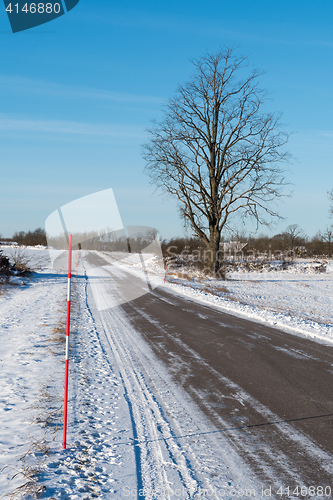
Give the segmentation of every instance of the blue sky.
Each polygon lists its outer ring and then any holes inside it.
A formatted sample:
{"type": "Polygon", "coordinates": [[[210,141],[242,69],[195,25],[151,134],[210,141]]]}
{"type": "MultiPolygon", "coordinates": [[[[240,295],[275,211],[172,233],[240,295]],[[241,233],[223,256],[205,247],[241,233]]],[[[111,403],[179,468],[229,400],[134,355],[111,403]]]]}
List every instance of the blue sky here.
{"type": "Polygon", "coordinates": [[[183,0],[164,2],[154,0],[144,1],[80,0],[79,4],[67,14],[45,25],[12,35],[4,7],[0,7],[0,171],[1,235],[10,237],[15,231],[33,229],[43,225],[48,215],[62,205],[82,196],[112,187],[125,225],[146,225],[156,227],[164,237],[183,234],[175,203],[157,194],[143,171],[144,162],[141,156],[141,145],[146,138],[151,119],[160,117],[163,102],[174,94],[178,84],[186,81],[192,73],[191,59],[199,57],[207,51],[214,52],[225,46],[236,46],[239,54],[249,55],[249,63],[266,72],[260,83],[272,95],[269,110],[283,113],[283,122],[287,131],[294,132],[289,143],[289,149],[295,158],[286,177],[292,184],[293,196],[280,203],[280,213],[287,218],[272,229],[271,234],[283,230],[287,225],[298,223],[310,237],[329,224],[327,190],[333,188],[333,1],[291,1],[211,1],[183,0]]]}

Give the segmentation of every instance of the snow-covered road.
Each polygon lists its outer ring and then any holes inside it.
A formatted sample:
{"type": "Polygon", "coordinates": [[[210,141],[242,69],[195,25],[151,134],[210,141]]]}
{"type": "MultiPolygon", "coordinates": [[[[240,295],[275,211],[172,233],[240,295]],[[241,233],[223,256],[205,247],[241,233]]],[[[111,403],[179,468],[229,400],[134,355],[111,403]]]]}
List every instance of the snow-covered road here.
{"type": "MultiPolygon", "coordinates": [[[[13,289],[0,300],[0,328],[2,336],[2,379],[3,413],[6,417],[2,419],[0,433],[2,465],[8,467],[3,471],[0,487],[3,495],[25,484],[24,496],[34,487],[43,490],[41,498],[81,499],[100,498],[137,498],[156,499],[208,497],[213,498],[230,498],[240,489],[259,492],[260,485],[251,476],[251,472],[237,452],[223,435],[216,433],[216,428],[198,409],[189,396],[177,385],[138,332],[133,329],[119,306],[103,310],[98,303],[98,287],[91,276],[96,270],[89,260],[84,259],[84,272],[73,284],[73,303],[70,360],[70,382],[67,451],[62,451],[61,415],[63,388],[63,327],[65,323],[66,275],[45,269],[34,276],[26,287],[13,289]],[[15,481],[7,482],[18,471],[15,481]]],[[[116,285],[109,271],[98,269],[102,293],[116,285]]]]}
{"type": "MultiPolygon", "coordinates": [[[[68,425],[68,450],[62,451],[61,417],[63,392],[64,348],[63,340],[65,320],[66,280],[65,272],[49,270],[44,254],[44,268],[34,275],[26,288],[11,288],[7,295],[0,297],[0,329],[2,341],[2,415],[0,433],[2,466],[7,466],[0,480],[1,494],[9,493],[21,485],[44,489],[41,498],[77,499],[106,498],[140,498],[160,500],[178,498],[222,498],[226,500],[237,497],[262,498],[262,490],[271,485],[274,460],[288,468],[288,463],[283,464],[283,455],[250,436],[247,451],[259,460],[265,471],[265,453],[270,449],[266,473],[256,475],[244,451],[244,442],[238,439],[234,431],[225,434],[200,408],[167,367],[126,314],[126,302],[146,293],[151,285],[155,286],[162,281],[151,274],[148,289],[145,274],[136,267],[107,257],[88,253],[83,256],[78,278],[73,278],[73,303],[70,360],[70,393],[68,425]],[[18,476],[8,484],[8,479],[18,471],[18,476]]],[[[316,454],[315,462],[330,470],[332,458],[297,431],[287,439],[294,439],[296,451],[305,444],[309,446],[308,455],[316,454]]],[[[175,368],[189,375],[189,365],[178,366],[175,358],[175,368]]],[[[187,349],[188,359],[193,361],[198,352],[187,349]]],[[[265,418],[272,421],[280,416],[270,412],[265,418]]],[[[290,432],[290,425],[281,423],[282,432],[290,432]]],[[[162,300],[172,303],[177,299],[175,294],[162,300]]],[[[167,285],[169,289],[177,292],[181,285],[167,285]]],[[[297,483],[297,469],[290,471],[297,483]]],[[[247,401],[245,391],[242,400],[246,407],[247,401]]]]}
{"type": "MultiPolygon", "coordinates": [[[[121,388],[120,395],[127,417],[130,416],[130,427],[120,429],[127,432],[119,446],[123,455],[125,452],[134,458],[131,483],[124,473],[125,480],[116,479],[114,484],[115,492],[119,497],[126,496],[150,499],[165,498],[194,498],[205,492],[216,492],[217,499],[222,489],[232,491],[239,488],[256,490],[260,487],[251,477],[250,471],[224,436],[216,434],[216,429],[197,408],[188,395],[174,382],[169,374],[139,333],[130,325],[123,311],[118,307],[101,310],[100,297],[95,288],[96,284],[91,287],[89,283],[94,281],[92,277],[97,270],[92,256],[86,256],[84,263],[85,270],[90,277],[89,282],[85,284],[85,293],[82,298],[86,303],[99,343],[117,377],[121,388]]],[[[99,269],[98,275],[103,293],[103,304],[107,293],[111,293],[112,301],[119,292],[119,279],[126,281],[126,275],[108,267],[99,269]]],[[[128,285],[133,286],[139,278],[132,277],[128,285]]],[[[121,291],[126,294],[129,287],[124,285],[121,291]]],[[[128,457],[125,470],[130,471],[128,457]]]]}

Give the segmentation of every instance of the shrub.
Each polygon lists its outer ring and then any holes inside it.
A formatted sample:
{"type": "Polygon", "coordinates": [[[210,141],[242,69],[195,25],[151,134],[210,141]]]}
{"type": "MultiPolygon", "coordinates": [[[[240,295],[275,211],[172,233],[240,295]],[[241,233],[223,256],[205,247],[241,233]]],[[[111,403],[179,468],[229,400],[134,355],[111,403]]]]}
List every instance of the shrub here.
{"type": "Polygon", "coordinates": [[[14,233],[12,240],[16,242],[20,245],[33,246],[40,245],[47,246],[46,234],[45,230],[41,228],[37,228],[36,230],[26,232],[22,231],[14,233]]]}
{"type": "Polygon", "coordinates": [[[8,258],[9,257],[4,256],[2,250],[0,250],[0,288],[4,288],[5,286],[8,282],[10,274],[10,262],[8,258]]]}
{"type": "Polygon", "coordinates": [[[10,261],[12,262],[13,270],[18,272],[20,274],[29,274],[31,271],[30,265],[29,267],[30,260],[27,256],[27,255],[22,248],[16,248],[11,250],[9,257],[10,261]]]}

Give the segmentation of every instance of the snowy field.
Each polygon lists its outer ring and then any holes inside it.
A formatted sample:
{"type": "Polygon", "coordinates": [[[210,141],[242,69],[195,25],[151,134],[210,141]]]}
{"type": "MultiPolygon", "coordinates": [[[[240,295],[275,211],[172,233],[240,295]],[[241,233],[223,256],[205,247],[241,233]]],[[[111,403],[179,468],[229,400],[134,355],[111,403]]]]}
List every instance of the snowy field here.
{"type": "MultiPolygon", "coordinates": [[[[172,268],[168,271],[166,287],[175,292],[207,304],[234,315],[254,320],[293,333],[306,336],[318,341],[333,342],[333,262],[304,260],[300,260],[286,270],[265,272],[247,272],[241,271],[229,273],[226,281],[203,278],[185,268],[176,271],[172,268]],[[325,272],[317,272],[324,267],[325,272]]],[[[152,259],[148,267],[153,271],[157,269],[152,259]]]]}
{"type": "MultiPolygon", "coordinates": [[[[1,366],[1,393],[0,462],[3,469],[0,479],[0,495],[16,494],[11,498],[33,498],[32,494],[40,492],[42,498],[56,499],[127,498],[165,499],[178,498],[231,498],[247,496],[238,492],[255,491],[260,498],[262,486],[253,479],[246,465],[222,435],[213,434],[215,429],[196,408],[189,397],[173,381],[142,339],[132,328],[119,308],[99,311],[85,276],[89,272],[89,263],[84,261],[77,280],[74,273],[71,348],[68,450],[62,451],[62,416],[65,318],[67,279],[65,272],[51,270],[47,249],[24,249],[36,271],[30,278],[15,279],[0,298],[1,366]]],[[[246,317],[321,341],[333,341],[333,321],[331,304],[333,267],[329,262],[325,273],[316,274],[311,268],[311,263],[300,263],[294,270],[262,273],[233,272],[226,282],[211,280],[185,279],[170,271],[166,284],[153,259],[145,257],[151,283],[238,316],[246,317]]],[[[136,276],[141,276],[140,262],[135,256],[117,265],[136,276]]],[[[9,254],[14,250],[3,247],[4,253],[9,254]]]]}

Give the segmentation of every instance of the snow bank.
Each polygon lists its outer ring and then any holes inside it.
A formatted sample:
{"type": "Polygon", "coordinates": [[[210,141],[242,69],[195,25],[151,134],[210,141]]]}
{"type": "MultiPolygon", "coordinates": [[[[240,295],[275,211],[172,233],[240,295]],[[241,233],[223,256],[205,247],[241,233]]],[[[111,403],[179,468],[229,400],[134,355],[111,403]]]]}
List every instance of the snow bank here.
{"type": "MultiPolygon", "coordinates": [[[[333,310],[332,306],[333,288],[333,263],[329,261],[318,261],[304,260],[298,262],[293,266],[288,266],[283,270],[274,270],[273,266],[278,264],[274,262],[269,271],[251,272],[246,272],[242,269],[228,274],[228,279],[225,281],[204,277],[197,272],[192,273],[190,268],[172,269],[168,270],[167,281],[164,286],[159,277],[160,284],[172,293],[178,293],[192,300],[196,300],[234,315],[260,322],[295,334],[304,335],[315,340],[333,342],[333,310]],[[318,273],[318,268],[326,270],[318,273]]],[[[153,277],[155,272],[155,263],[153,258],[145,264],[153,277]]]]}

